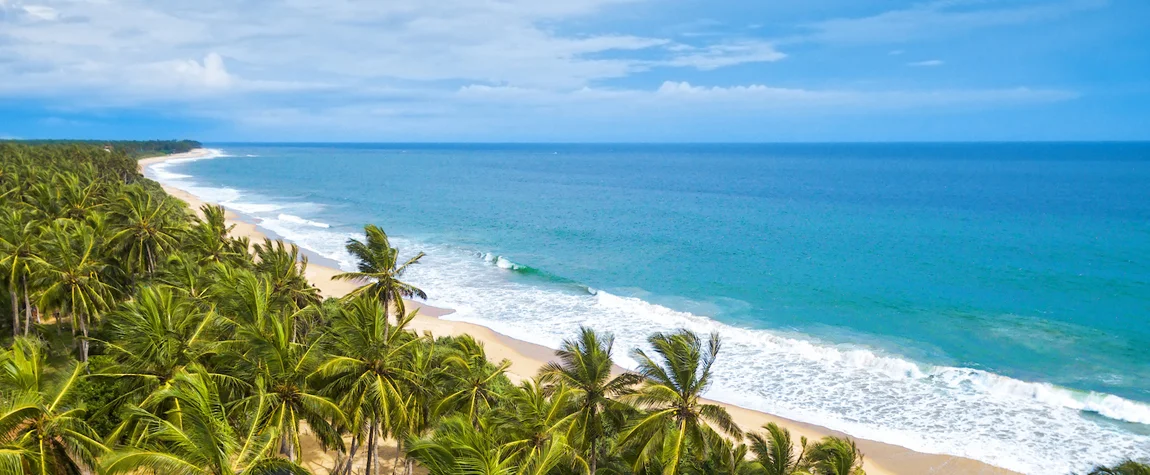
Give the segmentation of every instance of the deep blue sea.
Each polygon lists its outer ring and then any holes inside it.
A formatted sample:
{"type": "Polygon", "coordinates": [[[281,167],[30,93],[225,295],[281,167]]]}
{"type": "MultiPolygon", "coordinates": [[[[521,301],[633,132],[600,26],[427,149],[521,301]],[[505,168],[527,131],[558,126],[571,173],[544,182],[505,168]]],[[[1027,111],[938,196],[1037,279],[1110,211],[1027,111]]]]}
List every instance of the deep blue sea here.
{"type": "MultiPolygon", "coordinates": [[[[342,245],[368,222],[382,226],[408,256],[420,250],[429,254],[410,276],[437,305],[458,310],[448,318],[480,323],[513,337],[554,347],[584,324],[616,334],[618,350],[634,348],[651,332],[683,327],[721,333],[725,340],[711,397],[917,450],[966,456],[1027,473],[1061,473],[1127,457],[1150,457],[1150,143],[1058,144],[557,145],[318,144],[314,145],[219,144],[213,158],[152,166],[147,175],[236,210],[262,227],[346,268],[352,264],[342,245]]],[[[633,363],[617,351],[621,365],[633,363]]]]}

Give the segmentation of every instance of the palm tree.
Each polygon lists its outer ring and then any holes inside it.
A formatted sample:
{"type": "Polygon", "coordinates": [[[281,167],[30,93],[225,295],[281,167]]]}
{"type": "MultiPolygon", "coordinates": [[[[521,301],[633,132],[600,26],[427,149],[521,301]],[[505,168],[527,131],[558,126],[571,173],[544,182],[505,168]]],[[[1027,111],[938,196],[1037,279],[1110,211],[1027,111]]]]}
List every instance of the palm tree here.
{"type": "Polygon", "coordinates": [[[473,474],[478,475],[546,475],[572,459],[573,455],[567,446],[562,435],[558,435],[546,442],[537,450],[523,456],[515,443],[502,443],[494,429],[486,426],[484,421],[475,426],[462,414],[447,419],[440,424],[432,438],[409,441],[409,455],[420,463],[433,475],[473,474]]]}
{"type": "Polygon", "coordinates": [[[618,427],[632,408],[616,399],[634,392],[633,386],[642,381],[642,377],[634,373],[624,373],[612,378],[613,363],[612,354],[614,339],[612,335],[599,336],[593,329],[581,327],[578,338],[565,340],[560,349],[555,352],[559,361],[551,361],[540,370],[540,378],[544,382],[570,389],[572,402],[577,408],[577,416],[571,424],[568,438],[582,447],[591,475],[595,474],[600,453],[602,438],[606,437],[609,424],[618,427]]]}
{"type": "Polygon", "coordinates": [[[306,256],[301,256],[298,246],[294,244],[287,244],[282,240],[273,241],[265,237],[263,245],[257,243],[254,247],[257,258],[256,270],[263,273],[268,279],[272,286],[272,292],[279,299],[289,303],[296,312],[310,305],[317,304],[321,301],[319,290],[309,283],[305,275],[308,262],[306,256]]]}
{"type": "MultiPolygon", "coordinates": [[[[384,305],[375,300],[362,297],[351,301],[343,312],[337,312],[331,323],[332,350],[327,359],[317,368],[314,377],[324,382],[326,394],[338,396],[345,408],[356,415],[356,427],[367,425],[368,464],[367,473],[371,473],[374,467],[378,437],[384,437],[386,430],[406,425],[409,396],[406,390],[416,377],[411,368],[411,355],[424,341],[405,328],[414,317],[414,313],[402,318],[394,325],[390,323],[384,305]]],[[[360,431],[357,430],[353,450],[358,446],[360,431]]]]}
{"type": "Polygon", "coordinates": [[[73,392],[84,371],[84,364],[79,364],[60,372],[62,378],[54,380],[45,376],[46,362],[40,342],[26,337],[17,337],[11,349],[0,352],[0,387],[7,389],[0,399],[0,467],[4,473],[49,475],[90,473],[97,457],[107,450],[84,421],[85,411],[76,403],[73,392]]]}
{"type": "Polygon", "coordinates": [[[141,188],[131,187],[116,203],[111,212],[117,231],[111,237],[111,242],[116,249],[123,254],[129,270],[150,275],[156,270],[159,260],[174,249],[178,241],[177,236],[183,225],[183,213],[173,206],[173,202],[165,197],[157,198],[141,188]]]}
{"type": "Polygon", "coordinates": [[[25,310],[24,335],[28,334],[31,323],[31,308],[28,282],[33,272],[42,262],[36,254],[36,245],[38,241],[40,224],[27,213],[20,210],[14,210],[4,214],[0,222],[0,268],[5,271],[12,307],[14,337],[20,332],[18,290],[22,291],[25,310]]]}
{"type": "MultiPolygon", "coordinates": [[[[578,413],[570,412],[572,391],[565,388],[547,388],[534,380],[522,382],[519,386],[513,387],[502,405],[490,415],[494,423],[492,427],[501,435],[506,447],[517,452],[511,456],[524,461],[535,458],[550,448],[555,446],[557,439],[567,446],[568,440],[564,435],[578,413]]],[[[575,456],[570,446],[563,449],[570,452],[575,456]]]]}
{"type": "Polygon", "coordinates": [[[756,462],[748,460],[748,447],[741,443],[737,445],[726,439],[720,438],[710,452],[707,458],[690,466],[686,471],[694,475],[763,475],[761,468],[756,462]]]}
{"type": "Polygon", "coordinates": [[[763,426],[765,433],[751,433],[747,435],[751,443],[750,449],[755,455],[755,460],[764,468],[764,475],[796,475],[806,464],[807,441],[805,437],[800,438],[801,452],[796,455],[790,432],[772,422],[763,426]]]}
{"type": "Polygon", "coordinates": [[[157,281],[197,303],[206,304],[211,294],[212,287],[215,283],[214,274],[210,271],[217,265],[211,264],[207,267],[199,265],[193,258],[181,253],[173,253],[168,259],[166,264],[161,270],[157,277],[157,281]]]}
{"type": "Polygon", "coordinates": [[[181,475],[249,475],[310,474],[308,470],[293,462],[275,455],[278,439],[272,434],[257,430],[258,421],[249,414],[237,418],[229,417],[217,387],[206,374],[196,372],[179,372],[171,384],[145,400],[141,406],[131,411],[130,422],[146,428],[143,432],[144,437],[133,445],[115,453],[104,461],[103,468],[108,475],[123,474],[158,473],[181,475]],[[160,415],[158,409],[169,400],[175,400],[174,408],[160,415]],[[232,427],[231,421],[241,422],[239,427],[232,427]]]}
{"type": "Polygon", "coordinates": [[[227,263],[239,266],[251,263],[247,245],[239,246],[236,240],[230,238],[229,234],[235,226],[226,224],[225,210],[219,206],[206,204],[200,208],[202,219],[197,220],[184,236],[184,248],[193,251],[198,257],[199,262],[203,264],[214,263],[227,263]]]}
{"type": "Polygon", "coordinates": [[[702,394],[711,383],[711,368],[718,354],[721,344],[718,334],[711,334],[705,348],[697,335],[685,329],[670,334],[657,333],[647,338],[660,360],[655,360],[640,348],[632,352],[633,357],[639,364],[639,371],[646,379],[641,388],[627,399],[650,411],[621,435],[621,444],[636,444],[639,448],[634,465],[636,471],[654,460],[662,464],[664,475],[680,474],[680,464],[692,448],[698,458],[705,457],[721,436],[719,432],[740,439],[743,434],[722,406],[701,402],[702,394]]]}
{"type": "Polygon", "coordinates": [[[384,231],[375,225],[366,225],[365,229],[366,243],[355,239],[349,239],[346,246],[348,252],[358,259],[358,272],[337,274],[333,279],[346,280],[365,283],[347,296],[349,297],[363,295],[379,301],[386,306],[393,305],[397,315],[406,315],[404,299],[416,297],[426,300],[427,294],[418,288],[399,280],[409,267],[416,264],[425,254],[421,252],[399,265],[399,250],[391,246],[388,237],[384,231]]]}
{"type": "MultiPolygon", "coordinates": [[[[107,317],[108,339],[104,343],[107,353],[114,359],[115,364],[96,375],[130,382],[121,387],[132,388],[116,399],[139,401],[158,389],[167,385],[180,373],[190,366],[202,364],[205,359],[218,351],[219,319],[213,312],[205,312],[193,302],[164,286],[143,287],[135,299],[124,303],[107,317]]],[[[245,384],[223,374],[210,374],[215,382],[228,381],[237,387],[245,384]]]]}
{"type": "Polygon", "coordinates": [[[280,442],[280,452],[293,462],[300,451],[301,422],[306,422],[324,447],[337,447],[342,451],[343,445],[336,426],[346,425],[346,417],[332,399],[320,393],[308,380],[320,363],[324,347],[323,337],[304,343],[295,341],[294,332],[296,325],[294,315],[274,314],[254,325],[237,319],[230,322],[237,328],[235,339],[223,344],[238,356],[239,373],[244,375],[260,389],[257,394],[236,401],[236,409],[249,411],[255,419],[259,431],[275,435],[280,442]]]}
{"type": "Polygon", "coordinates": [[[56,221],[45,236],[43,254],[46,258],[46,266],[40,277],[42,290],[40,302],[40,308],[57,308],[71,314],[73,318],[73,332],[77,321],[83,335],[81,342],[81,362],[87,362],[89,344],[88,337],[89,319],[96,319],[108,305],[111,288],[102,279],[106,265],[99,260],[97,244],[93,229],[85,224],[76,224],[65,221],[56,221]]]}
{"type": "Polygon", "coordinates": [[[854,441],[850,439],[828,436],[812,446],[808,455],[807,464],[812,475],[865,475],[863,468],[863,455],[858,449],[854,441]]]}
{"type": "Polygon", "coordinates": [[[480,415],[496,405],[510,384],[505,373],[512,363],[505,359],[497,365],[491,363],[487,358],[482,344],[468,334],[448,340],[452,353],[443,360],[445,385],[451,392],[440,399],[436,413],[441,414],[458,411],[464,413],[473,423],[478,424],[480,415]]]}

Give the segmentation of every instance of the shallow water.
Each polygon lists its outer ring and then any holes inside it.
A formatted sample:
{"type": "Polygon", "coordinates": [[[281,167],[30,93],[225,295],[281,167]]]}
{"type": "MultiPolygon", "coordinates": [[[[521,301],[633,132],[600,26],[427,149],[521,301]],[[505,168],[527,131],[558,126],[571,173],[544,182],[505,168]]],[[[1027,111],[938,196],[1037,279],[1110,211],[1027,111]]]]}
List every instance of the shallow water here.
{"type": "Polygon", "coordinates": [[[410,276],[436,304],[460,310],[449,317],[483,324],[516,338],[554,346],[582,324],[615,332],[619,348],[636,347],[649,332],[682,327],[723,333],[725,344],[712,397],[922,451],[961,455],[1029,473],[1058,473],[1132,456],[1150,456],[1150,184],[1150,144],[666,145],[222,145],[219,159],[171,162],[151,168],[147,174],[259,220],[261,226],[348,267],[343,242],[367,221],[382,225],[405,251],[429,254],[410,276]]]}

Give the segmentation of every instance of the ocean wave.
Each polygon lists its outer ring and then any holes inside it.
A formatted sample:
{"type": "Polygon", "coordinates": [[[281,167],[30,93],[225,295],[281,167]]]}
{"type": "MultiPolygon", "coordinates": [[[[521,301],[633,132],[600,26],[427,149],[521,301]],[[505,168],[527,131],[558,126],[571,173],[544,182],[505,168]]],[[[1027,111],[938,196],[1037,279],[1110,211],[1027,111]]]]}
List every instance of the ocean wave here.
{"type": "Polygon", "coordinates": [[[310,220],[289,214],[280,213],[277,218],[282,221],[322,228],[330,228],[330,225],[326,223],[310,220]]]}
{"type": "MultiPolygon", "coordinates": [[[[1024,473],[1045,474],[1081,471],[1093,463],[1109,463],[1128,457],[1150,457],[1150,437],[1122,429],[1122,423],[1150,424],[1150,405],[1108,394],[1073,390],[1041,382],[1027,382],[977,369],[927,365],[859,346],[838,345],[799,334],[731,326],[716,320],[580,284],[552,285],[571,283],[496,253],[479,252],[393,236],[392,243],[405,252],[425,251],[428,255],[406,275],[407,280],[430,293],[432,304],[457,310],[445,319],[477,323],[514,338],[554,348],[584,325],[615,334],[616,361],[623,367],[636,367],[625,350],[646,347],[645,337],[653,332],[686,328],[700,333],[719,332],[724,338],[723,352],[715,366],[715,383],[708,396],[714,399],[842,431],[854,436],[904,446],[918,451],[967,457],[1024,473]],[[1083,412],[1097,414],[1114,421],[1084,416],[1083,412]]],[[[363,238],[359,233],[301,218],[285,211],[300,204],[264,203],[234,189],[194,187],[186,191],[237,209],[243,208],[261,220],[260,226],[319,255],[335,260],[347,271],[355,262],[343,247],[349,237],[363,238]],[[231,200],[214,200],[199,193],[212,194],[231,200]]]]}
{"type": "Polygon", "coordinates": [[[1117,461],[1127,456],[1150,457],[1150,437],[1122,430],[1120,422],[1108,423],[1083,416],[1082,411],[1094,412],[1116,421],[1144,423],[1148,405],[1111,395],[1075,391],[1044,383],[1022,381],[975,369],[926,365],[866,348],[833,344],[802,335],[736,327],[702,316],[584,286],[581,292],[562,292],[544,282],[515,281],[499,275],[507,270],[494,265],[498,257],[482,253],[479,260],[450,247],[394,239],[401,248],[428,252],[427,265],[414,268],[408,278],[442,305],[460,310],[444,318],[483,325],[508,336],[555,348],[582,324],[616,335],[616,360],[622,367],[635,367],[625,349],[646,347],[645,337],[652,332],[685,328],[702,333],[717,332],[724,337],[724,351],[715,367],[715,385],[708,395],[717,400],[839,430],[858,437],[895,444],[923,452],[964,456],[1025,473],[1061,473],[1086,469],[1090,463],[1117,461]]]}
{"type": "Polygon", "coordinates": [[[499,268],[509,270],[519,270],[524,268],[524,267],[507,259],[507,258],[490,253],[483,253],[481,255],[484,261],[499,268]]]}

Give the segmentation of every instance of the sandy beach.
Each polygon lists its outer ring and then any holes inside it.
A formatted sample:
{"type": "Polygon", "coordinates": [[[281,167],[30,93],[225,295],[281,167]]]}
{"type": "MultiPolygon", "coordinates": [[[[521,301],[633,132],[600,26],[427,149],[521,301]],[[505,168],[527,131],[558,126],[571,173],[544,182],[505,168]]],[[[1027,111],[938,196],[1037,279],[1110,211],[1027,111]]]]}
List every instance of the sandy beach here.
{"type": "MultiPolygon", "coordinates": [[[[436,336],[468,334],[484,343],[488,356],[494,361],[506,359],[512,362],[508,376],[514,381],[530,378],[552,357],[552,350],[542,346],[509,338],[484,327],[467,323],[438,319],[451,311],[413,303],[421,309],[411,326],[418,332],[429,332],[436,336]]],[[[915,475],[924,474],[1009,474],[1014,472],[969,459],[953,456],[921,453],[899,446],[856,438],[859,447],[865,455],[865,469],[869,475],[898,474],[915,475]]],[[[826,428],[785,419],[765,413],[723,403],[744,430],[752,431],[769,422],[775,422],[791,430],[796,439],[801,436],[816,440],[827,435],[846,435],[826,428]]],[[[357,286],[352,283],[331,280],[331,276],[343,271],[313,262],[308,264],[307,275],[325,296],[342,296],[357,286]]],[[[246,222],[229,210],[227,214],[229,223],[236,225],[232,234],[249,237],[253,242],[262,241],[266,235],[255,223],[246,222]]],[[[142,173],[147,166],[169,160],[204,156],[207,152],[201,149],[186,153],[145,159],[138,162],[142,173]]],[[[163,186],[169,194],[186,202],[193,209],[197,209],[204,203],[185,191],[163,186]]],[[[324,469],[326,460],[315,460],[311,468],[318,470],[324,469]]],[[[315,451],[309,451],[313,456],[320,457],[315,451]]],[[[385,227],[387,223],[377,223],[385,227]]]]}

